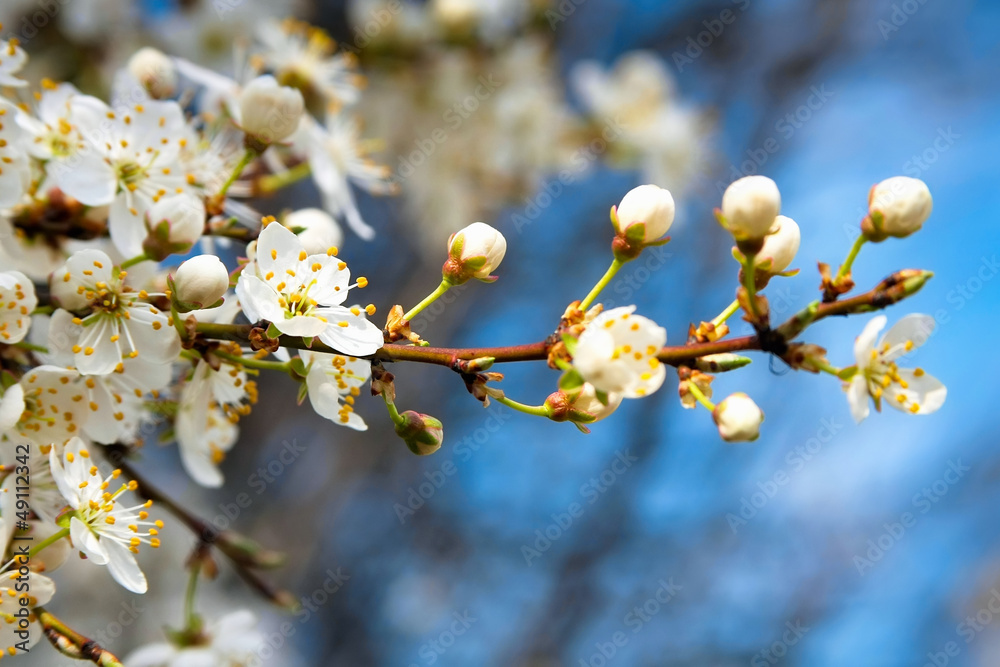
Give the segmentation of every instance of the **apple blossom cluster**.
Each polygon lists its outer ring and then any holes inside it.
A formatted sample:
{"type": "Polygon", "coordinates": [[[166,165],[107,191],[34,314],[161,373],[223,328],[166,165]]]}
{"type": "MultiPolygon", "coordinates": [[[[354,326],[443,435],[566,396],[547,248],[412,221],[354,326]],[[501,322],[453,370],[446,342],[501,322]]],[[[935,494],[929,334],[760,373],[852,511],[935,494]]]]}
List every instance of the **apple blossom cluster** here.
{"type": "MultiPolygon", "coordinates": [[[[239,443],[239,423],[258,400],[258,374],[280,374],[295,382],[299,400],[333,425],[364,432],[375,411],[361,396],[380,397],[394,432],[415,455],[431,455],[443,445],[446,427],[436,416],[397,407],[394,369],[404,362],[434,364],[457,374],[471,396],[485,406],[494,400],[527,415],[572,424],[584,432],[630,400],[653,397],[675,374],[682,407],[707,409],[723,442],[746,442],[758,439],[765,414],[747,393],[737,390],[713,404],[713,382],[751,362],[747,351],[761,351],[797,370],[834,376],[858,422],[885,403],[906,414],[927,415],[944,405],[946,387],[922,369],[898,365],[932,334],[933,318],[909,314],[879,338],[886,316],[875,315],[853,344],[853,364],[838,368],[820,346],[799,339],[806,329],[825,317],[875,312],[915,294],[933,274],[917,269],[897,270],[868,292],[855,294],[851,268],[864,244],[904,238],[920,230],[933,209],[928,186],[916,179],[895,176],[873,186],[857,240],[835,273],[821,262],[821,295],[783,323],[772,322],[766,291],[770,281],[792,278],[803,228],[782,213],[779,186],[764,175],[741,178],[726,189],[715,218],[734,241],[736,299],[712,319],[691,324],[681,342],[668,346],[668,331],[633,305],[604,309],[599,297],[623,266],[668,241],[677,208],[658,142],[661,126],[670,125],[668,85],[639,85],[664,75],[642,57],[622,64],[620,82],[590,68],[579,77],[592,113],[605,119],[627,112],[630,142],[647,150],[648,172],[663,177],[627,192],[610,213],[610,266],[587,293],[552,318],[550,335],[541,342],[471,349],[432,347],[413,326],[416,316],[450,289],[476,280],[481,290],[500,279],[508,243],[499,229],[468,216],[433,238],[442,263],[439,285],[414,306],[390,305],[382,326],[375,306],[359,296],[369,279],[354,275],[341,255],[342,223],[363,240],[376,234],[360,213],[354,191],[391,195],[399,188],[387,169],[370,160],[355,111],[363,97],[355,62],[318,29],[292,20],[265,24],[236,79],[183,59],[144,47],[117,73],[110,102],[47,78],[35,85],[20,77],[29,57],[14,40],[0,45],[0,208],[0,574],[24,578],[26,589],[4,584],[25,615],[0,614],[0,650],[21,654],[44,635],[61,653],[107,665],[121,664],[110,653],[68,628],[43,607],[56,592],[52,573],[75,553],[137,595],[150,587],[142,568],[144,550],[159,548],[166,511],[196,533],[184,627],[131,656],[132,665],[237,664],[248,661],[254,618],[241,611],[207,623],[192,608],[198,579],[214,577],[216,549],[251,582],[281,558],[234,533],[213,534],[174,499],[158,491],[133,465],[149,439],[176,445],[176,459],[195,483],[212,488],[224,485],[224,461],[239,443]],[[517,402],[498,367],[510,361],[543,361],[554,371],[548,395],[538,404],[517,402]],[[257,210],[265,195],[310,178],[323,205],[274,215],[257,210]],[[732,337],[726,321],[740,312],[754,334],[732,337]],[[32,543],[26,554],[14,545],[32,543]]],[[[448,29],[460,34],[487,24],[476,3],[431,3],[448,29]]],[[[261,584],[256,587],[273,601],[289,607],[288,598],[261,584]]],[[[463,184],[435,171],[441,188],[463,184]]],[[[525,91],[503,102],[517,108],[525,91]]],[[[547,157],[534,166],[553,168],[547,157]]]]}

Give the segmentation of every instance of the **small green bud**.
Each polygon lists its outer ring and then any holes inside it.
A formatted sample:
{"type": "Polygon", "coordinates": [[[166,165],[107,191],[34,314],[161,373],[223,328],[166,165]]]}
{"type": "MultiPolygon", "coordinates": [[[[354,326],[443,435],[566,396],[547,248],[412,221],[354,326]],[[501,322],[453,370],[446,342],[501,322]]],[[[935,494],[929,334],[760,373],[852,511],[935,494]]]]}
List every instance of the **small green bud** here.
{"type": "Polygon", "coordinates": [[[439,420],[431,416],[413,411],[405,411],[399,415],[400,419],[395,425],[395,432],[402,438],[413,453],[419,456],[431,455],[440,448],[443,442],[443,425],[439,420]]]}

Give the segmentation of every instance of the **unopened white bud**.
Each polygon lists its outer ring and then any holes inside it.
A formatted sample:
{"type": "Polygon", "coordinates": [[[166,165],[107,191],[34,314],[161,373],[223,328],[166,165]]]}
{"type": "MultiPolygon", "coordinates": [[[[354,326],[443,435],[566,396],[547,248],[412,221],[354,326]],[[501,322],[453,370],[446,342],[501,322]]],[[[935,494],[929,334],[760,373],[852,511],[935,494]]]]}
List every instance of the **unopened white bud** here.
{"type": "Polygon", "coordinates": [[[335,220],[325,211],[315,208],[307,208],[290,213],[283,218],[283,225],[291,229],[301,228],[298,237],[304,249],[309,255],[318,254],[324,254],[332,247],[340,247],[343,239],[342,230],[335,220]]]}
{"type": "Polygon", "coordinates": [[[897,176],[882,181],[872,188],[869,195],[869,214],[880,213],[882,218],[881,224],[876,224],[876,230],[888,236],[905,237],[920,229],[931,213],[933,204],[931,194],[926,184],[920,179],[902,176],[897,176]]]}
{"type": "Polygon", "coordinates": [[[448,241],[449,258],[443,266],[443,277],[454,285],[464,283],[472,277],[484,282],[493,282],[497,278],[490,273],[497,268],[505,256],[506,248],[506,240],[500,232],[489,225],[481,222],[476,222],[453,234],[448,241]]]}
{"type": "Polygon", "coordinates": [[[722,212],[727,227],[737,240],[763,239],[770,231],[780,211],[781,200],[778,188],[774,181],[764,176],[756,175],[741,178],[731,184],[724,193],[722,203],[722,212]]]}
{"type": "Polygon", "coordinates": [[[256,78],[244,87],[240,99],[240,124],[245,133],[261,149],[272,143],[285,140],[296,131],[304,111],[304,102],[302,94],[298,89],[279,85],[273,76],[264,75],[256,78]]]}
{"type": "Polygon", "coordinates": [[[721,437],[727,442],[746,442],[756,440],[759,436],[760,425],[764,419],[764,414],[752,399],[744,393],[738,392],[731,395],[716,405],[713,416],[721,437]]]}
{"type": "Polygon", "coordinates": [[[210,307],[222,299],[230,285],[230,279],[228,271],[219,258],[213,255],[200,255],[191,258],[182,263],[173,275],[173,281],[175,292],[174,296],[178,302],[200,308],[210,307]]]}
{"type": "Polygon", "coordinates": [[[172,254],[187,252],[201,237],[204,231],[206,212],[204,202],[199,198],[188,195],[176,195],[162,198],[145,213],[145,223],[148,233],[142,244],[143,250],[150,259],[159,261],[172,254]]]}
{"type": "Polygon", "coordinates": [[[175,66],[172,60],[159,50],[149,47],[144,47],[138,51],[129,59],[127,67],[129,72],[147,91],[155,99],[165,99],[170,97],[175,93],[177,82],[177,75],[175,66]]]}
{"type": "Polygon", "coordinates": [[[670,191],[655,185],[648,184],[634,188],[625,195],[616,209],[615,229],[619,234],[629,237],[629,240],[645,243],[656,241],[665,235],[674,221],[675,213],[675,203],[670,191]],[[644,225],[641,238],[632,238],[628,232],[637,225],[644,225]]]}
{"type": "Polygon", "coordinates": [[[775,274],[786,270],[794,259],[800,246],[800,229],[796,222],[787,216],[780,215],[775,219],[776,231],[766,236],[762,248],[757,254],[757,263],[770,259],[771,263],[767,269],[769,273],[775,274]]]}

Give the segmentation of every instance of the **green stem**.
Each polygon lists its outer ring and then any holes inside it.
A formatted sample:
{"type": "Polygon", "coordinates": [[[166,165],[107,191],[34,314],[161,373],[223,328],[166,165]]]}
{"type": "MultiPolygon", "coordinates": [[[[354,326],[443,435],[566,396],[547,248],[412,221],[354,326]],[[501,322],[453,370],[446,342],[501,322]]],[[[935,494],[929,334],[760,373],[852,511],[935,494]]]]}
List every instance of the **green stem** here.
{"type": "Polygon", "coordinates": [[[407,321],[411,320],[422,311],[440,297],[453,286],[448,280],[443,279],[439,286],[431,293],[404,315],[403,319],[407,321]]]}
{"type": "Polygon", "coordinates": [[[43,353],[48,354],[49,352],[48,348],[23,341],[16,343],[12,346],[30,351],[43,353]]]}
{"type": "Polygon", "coordinates": [[[526,414],[548,418],[552,416],[552,408],[545,404],[538,406],[531,406],[517,402],[504,396],[494,396],[495,400],[519,412],[526,414]]]}
{"type": "Polygon", "coordinates": [[[188,339],[188,333],[185,325],[185,321],[177,310],[172,297],[171,302],[171,317],[170,319],[182,342],[186,342],[188,339]]]}
{"type": "Polygon", "coordinates": [[[258,179],[255,186],[256,193],[267,194],[273,192],[305,178],[311,175],[311,168],[309,162],[303,162],[281,173],[264,176],[258,179]]]}
{"type": "Polygon", "coordinates": [[[123,270],[130,268],[130,267],[150,259],[145,253],[141,253],[141,254],[126,260],[121,264],[120,268],[123,270]]]}
{"type": "Polygon", "coordinates": [[[610,282],[621,268],[623,266],[623,262],[615,258],[604,275],[593,288],[580,304],[580,310],[587,310],[601,292],[610,282]]]}
{"type": "Polygon", "coordinates": [[[398,425],[402,424],[404,420],[399,413],[392,400],[383,391],[382,396],[384,400],[390,417],[394,424],[398,425]]]}
{"type": "Polygon", "coordinates": [[[32,315],[52,314],[54,311],[54,307],[50,305],[44,306],[39,306],[34,309],[31,314],[32,315]]]}
{"type": "Polygon", "coordinates": [[[862,234],[857,237],[847,257],[844,262],[840,267],[836,275],[835,280],[842,278],[851,273],[853,263],[858,255],[862,247],[868,240],[866,236],[862,234]]]}
{"type": "Polygon", "coordinates": [[[714,412],[716,406],[707,398],[693,382],[688,382],[687,387],[690,392],[700,404],[711,412],[714,412]]]}
{"type": "Polygon", "coordinates": [[[747,292],[750,311],[755,321],[760,321],[760,314],[757,307],[756,298],[755,271],[755,254],[747,254],[744,269],[744,286],[747,292]]]}
{"type": "Polygon", "coordinates": [[[200,620],[195,611],[195,601],[196,593],[202,562],[201,558],[195,558],[191,566],[191,571],[186,591],[184,607],[185,625],[186,629],[192,632],[196,632],[200,630],[200,620]]]}
{"type": "Polygon", "coordinates": [[[739,300],[735,300],[710,322],[716,328],[725,322],[734,314],[739,310],[739,300]]]}
{"type": "Polygon", "coordinates": [[[241,159],[237,164],[228,178],[219,191],[217,195],[220,201],[224,198],[228,190],[239,177],[247,166],[257,157],[257,152],[249,149],[247,149],[241,159]]]}
{"type": "Polygon", "coordinates": [[[70,528],[63,528],[63,529],[43,540],[29,550],[28,555],[29,559],[49,546],[66,537],[70,534],[70,528]]]}
{"type": "Polygon", "coordinates": [[[230,354],[216,349],[213,354],[221,358],[250,368],[254,368],[262,370],[272,370],[284,372],[289,372],[291,361],[287,362],[259,360],[253,357],[247,357],[230,354]]]}
{"type": "Polygon", "coordinates": [[[820,359],[813,358],[808,361],[811,365],[820,370],[836,377],[840,378],[843,369],[839,369],[820,359]]]}

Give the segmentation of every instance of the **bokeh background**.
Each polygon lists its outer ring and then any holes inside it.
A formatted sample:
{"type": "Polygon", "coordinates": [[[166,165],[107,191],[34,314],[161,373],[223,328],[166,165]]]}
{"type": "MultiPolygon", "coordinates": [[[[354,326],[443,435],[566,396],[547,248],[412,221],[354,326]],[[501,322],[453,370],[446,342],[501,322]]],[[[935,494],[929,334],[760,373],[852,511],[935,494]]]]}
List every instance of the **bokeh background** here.
{"type": "MultiPolygon", "coordinates": [[[[947,383],[950,397],[941,412],[920,418],[889,411],[856,426],[836,380],[788,371],[758,355],[750,368],[715,380],[716,395],[747,390],[768,415],[758,442],[734,446],[720,441],[706,412],[682,410],[672,380],[648,400],[629,401],[591,434],[476,403],[450,371],[411,365],[396,366],[399,405],[433,414],[445,421],[446,445],[432,457],[415,458],[393,434],[376,400],[360,403],[371,430],[357,436],[295,406],[295,387],[279,378],[261,378],[261,403],[241,425],[243,437],[225,464],[226,487],[202,491],[180,470],[175,449],[149,447],[141,468],[198,513],[290,554],[288,565],[269,576],[298,596],[317,597],[314,611],[286,618],[248,591],[226,566],[199,598],[208,616],[244,605],[258,613],[270,647],[265,665],[353,665],[694,665],[1000,665],[1000,477],[996,406],[1000,190],[995,156],[1000,152],[1000,3],[982,0],[735,0],[690,2],[563,0],[555,21],[494,21],[474,36],[407,49],[355,48],[371,88],[360,109],[373,135],[388,138],[382,159],[394,169],[449,107],[473,92],[455,83],[490,74],[500,56],[531,44],[535,54],[503,60],[504,103],[448,132],[452,162],[415,170],[400,199],[359,198],[362,211],[379,235],[371,244],[350,236],[343,253],[357,273],[371,277],[370,297],[384,314],[392,303],[413,304],[436,284],[446,234],[480,216],[505,233],[510,246],[497,285],[474,285],[421,320],[422,334],[435,343],[459,346],[530,342],[550,334],[566,304],[585,294],[609,261],[607,211],[627,190],[659,174],[682,203],[665,256],[631,264],[607,293],[606,304],[635,304],[681,342],[690,321],[709,319],[733,298],[736,270],[727,236],[711,218],[724,187],[738,176],[762,172],[779,182],[785,212],[802,227],[801,275],[768,286],[774,312],[787,315],[816,297],[816,260],[837,264],[852,244],[871,184],[898,173],[923,178],[935,196],[934,214],[920,234],[866,247],[854,269],[859,286],[871,285],[896,268],[930,268],[937,274],[920,294],[889,312],[890,323],[909,312],[931,313],[939,328],[912,360],[947,383]],[[622,54],[642,49],[658,54],[673,91],[642,90],[683,113],[657,123],[671,138],[650,161],[613,147],[595,156],[555,197],[537,198],[560,168],[559,149],[535,154],[571,125],[584,142],[594,133],[558,115],[587,116],[587,99],[572,85],[581,60],[611,66],[622,54]],[[241,492],[253,499],[245,509],[232,504],[241,492]],[[547,119],[521,132],[523,117],[547,119]]],[[[4,0],[5,33],[46,5],[56,9],[24,46],[36,61],[87,87],[144,42],[224,69],[236,36],[269,14],[298,14],[354,46],[363,26],[385,8],[376,3],[216,1],[4,0]]],[[[132,598],[82,565],[79,587],[67,580],[50,609],[119,653],[160,638],[163,624],[181,620],[182,560],[194,540],[173,522],[157,559],[150,595],[132,598]]],[[[555,387],[557,375],[540,364],[504,367],[509,396],[538,403],[555,387]]],[[[828,348],[832,363],[847,366],[863,317],[821,322],[806,337],[828,348]]],[[[404,34],[430,8],[411,2],[382,36],[404,34]]],[[[74,664],[39,646],[22,664],[74,664]]],[[[273,206],[306,206],[295,192],[273,206]]]]}

